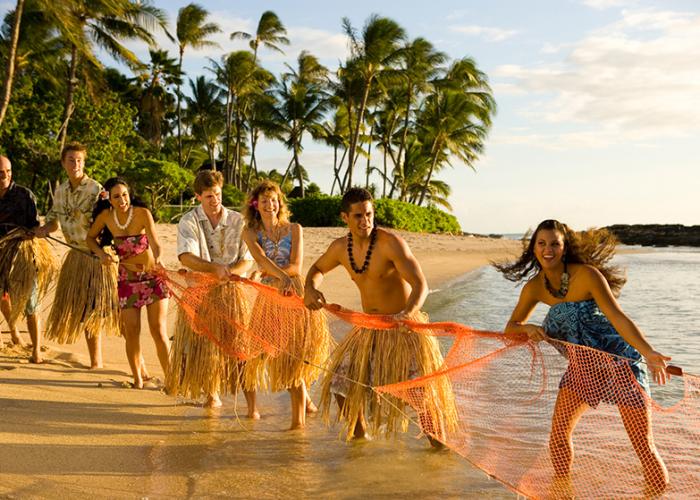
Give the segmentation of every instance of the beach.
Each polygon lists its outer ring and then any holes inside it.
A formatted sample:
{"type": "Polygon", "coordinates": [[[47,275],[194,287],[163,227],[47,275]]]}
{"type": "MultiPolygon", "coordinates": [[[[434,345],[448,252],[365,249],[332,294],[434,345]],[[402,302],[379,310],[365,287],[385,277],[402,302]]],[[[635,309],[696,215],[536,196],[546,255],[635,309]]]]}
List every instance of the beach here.
{"type": "MultiPolygon", "coordinates": [[[[222,409],[206,410],[197,404],[166,395],[156,386],[138,390],[127,388],[131,378],[121,338],[103,338],[104,369],[90,371],[85,341],[70,345],[46,343],[45,364],[36,365],[28,363],[29,350],[9,345],[9,334],[3,333],[4,348],[0,353],[0,498],[47,498],[88,496],[97,498],[233,497],[237,498],[318,497],[349,498],[372,494],[379,496],[424,496],[459,497],[468,494],[511,495],[493,480],[486,490],[467,491],[472,477],[485,477],[453,452],[430,452],[426,439],[414,439],[420,430],[413,428],[401,439],[346,443],[335,426],[328,428],[317,414],[308,417],[306,430],[288,432],[289,396],[283,393],[260,396],[261,421],[246,420],[243,399],[225,398],[222,409]]],[[[422,266],[431,290],[445,287],[469,271],[515,254],[521,245],[513,240],[399,232],[406,240],[422,266]]],[[[345,271],[339,268],[327,275],[321,288],[327,300],[355,310],[360,308],[359,294],[345,271]]],[[[333,239],[346,233],[343,228],[305,228],[304,233],[304,267],[305,271],[333,239]]],[[[163,250],[163,264],[176,270],[176,225],[158,224],[157,231],[163,250]]],[[[163,378],[143,316],[141,342],[150,374],[163,378]]],[[[42,321],[48,313],[52,297],[47,297],[40,306],[42,321]]],[[[172,336],[175,306],[171,303],[168,328],[172,336]]],[[[67,247],[53,243],[58,258],[64,256],[67,247]]],[[[29,340],[24,323],[20,322],[24,342],[29,340]]],[[[318,401],[317,386],[310,391],[314,400],[318,401]]]]}

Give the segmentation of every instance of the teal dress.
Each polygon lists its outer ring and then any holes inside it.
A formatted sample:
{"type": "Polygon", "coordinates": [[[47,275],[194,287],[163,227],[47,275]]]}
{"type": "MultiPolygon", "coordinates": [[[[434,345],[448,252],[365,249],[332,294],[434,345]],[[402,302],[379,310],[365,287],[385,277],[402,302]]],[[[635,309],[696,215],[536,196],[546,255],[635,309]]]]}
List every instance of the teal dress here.
{"type": "Polygon", "coordinates": [[[649,383],[646,368],[640,353],[622,338],[599,308],[594,299],[575,302],[564,302],[552,305],[542,325],[546,334],[551,338],[597,350],[576,349],[560,344],[554,346],[569,359],[569,365],[560,382],[559,387],[565,387],[575,392],[590,406],[595,407],[602,401],[608,403],[636,407],[643,407],[646,401],[639,388],[649,394],[649,383]],[[596,351],[612,354],[614,356],[605,356],[596,351]]]}

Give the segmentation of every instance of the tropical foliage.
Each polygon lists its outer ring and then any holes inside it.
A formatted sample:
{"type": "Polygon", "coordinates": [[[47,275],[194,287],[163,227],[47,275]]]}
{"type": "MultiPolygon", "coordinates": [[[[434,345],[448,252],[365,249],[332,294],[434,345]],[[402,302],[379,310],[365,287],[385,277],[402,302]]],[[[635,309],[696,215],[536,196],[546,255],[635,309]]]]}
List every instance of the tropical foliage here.
{"type": "MultiPolygon", "coordinates": [[[[326,68],[309,49],[297,54],[284,54],[291,41],[282,20],[272,11],[263,12],[253,33],[231,32],[230,39],[248,41],[248,49],[225,53],[214,40],[221,30],[206,9],[194,3],[181,8],[173,25],[151,0],[61,0],[18,0],[0,28],[0,58],[4,70],[3,91],[0,95],[0,148],[14,160],[16,177],[35,189],[43,205],[49,204],[53,180],[59,176],[58,153],[65,141],[80,141],[89,145],[89,171],[99,179],[118,173],[131,176],[154,207],[192,197],[186,186],[198,168],[214,168],[223,171],[230,199],[237,200],[260,178],[276,179],[293,198],[313,195],[317,207],[329,203],[312,180],[304,149],[313,141],[327,146],[331,196],[360,184],[388,201],[377,204],[377,213],[403,227],[413,218],[421,228],[430,226],[425,212],[412,213],[393,201],[450,210],[451,187],[443,175],[444,168],[457,165],[476,169],[496,108],[487,77],[469,56],[452,61],[424,38],[411,39],[395,20],[372,14],[359,30],[346,18],[339,23],[348,39],[349,53],[335,68],[326,68]],[[261,165],[255,153],[262,141],[281,143],[288,150],[287,165],[261,165]],[[222,51],[196,74],[185,74],[182,64],[190,52],[205,48],[222,51]],[[279,75],[264,68],[260,56],[273,51],[289,61],[279,75]],[[131,73],[104,67],[98,56],[107,53],[131,73]],[[135,42],[148,45],[148,60],[139,60],[131,48],[135,42]],[[170,54],[155,42],[166,37],[174,42],[178,54],[170,54]]],[[[433,230],[451,231],[449,223],[435,222],[433,230]]]]}

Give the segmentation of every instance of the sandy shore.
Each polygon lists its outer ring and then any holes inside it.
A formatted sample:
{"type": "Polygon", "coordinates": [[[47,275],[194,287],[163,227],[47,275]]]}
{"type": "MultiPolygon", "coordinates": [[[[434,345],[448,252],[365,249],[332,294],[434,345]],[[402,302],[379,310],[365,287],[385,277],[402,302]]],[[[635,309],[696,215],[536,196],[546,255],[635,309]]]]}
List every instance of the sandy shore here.
{"type": "MultiPolygon", "coordinates": [[[[422,453],[424,443],[413,440],[373,442],[363,447],[346,444],[314,416],[304,431],[284,432],[288,422],[288,398],[286,394],[264,395],[261,399],[263,419],[256,423],[237,418],[233,400],[227,399],[223,409],[211,413],[195,404],[167,396],[156,388],[139,391],[125,388],[130,377],[121,338],[103,338],[104,370],[87,371],[88,358],[85,344],[64,345],[46,344],[44,365],[28,364],[29,350],[10,346],[0,350],[0,498],[46,498],[90,496],[101,498],[147,498],[221,496],[242,498],[307,497],[354,497],[373,491],[381,494],[422,496],[424,492],[439,493],[444,497],[458,496],[480,475],[453,453],[436,457],[422,453]],[[434,470],[437,477],[447,474],[443,485],[426,484],[425,470],[434,470]],[[386,453],[396,457],[389,469],[390,480],[377,470],[378,463],[386,464],[386,453]]],[[[441,287],[472,269],[513,254],[519,247],[519,242],[482,238],[401,233],[422,265],[431,289],[441,287]]],[[[328,275],[322,288],[328,300],[358,310],[360,297],[344,270],[339,269],[328,275]]],[[[345,233],[341,228],[306,228],[305,233],[305,269],[314,261],[333,239],[345,233]]],[[[175,225],[159,225],[158,232],[164,251],[164,262],[167,267],[177,267],[175,225]]],[[[150,373],[163,378],[148,331],[141,332],[144,354],[150,373]]],[[[472,489],[473,493],[502,494],[500,487],[492,482],[486,489],[472,489]]],[[[42,317],[48,313],[50,298],[42,303],[42,317]]],[[[62,257],[66,247],[55,245],[57,256],[62,257]]],[[[6,345],[10,341],[8,333],[2,333],[6,345]]]]}

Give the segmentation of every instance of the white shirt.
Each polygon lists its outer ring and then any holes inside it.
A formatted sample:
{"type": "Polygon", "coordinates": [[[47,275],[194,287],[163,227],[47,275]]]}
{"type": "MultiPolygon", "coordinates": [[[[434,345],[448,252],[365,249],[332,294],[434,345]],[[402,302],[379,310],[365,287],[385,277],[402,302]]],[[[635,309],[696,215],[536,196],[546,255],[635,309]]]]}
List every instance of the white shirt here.
{"type": "Polygon", "coordinates": [[[232,264],[242,260],[254,260],[242,238],[245,223],[241,214],[222,206],[223,213],[220,221],[217,226],[213,228],[201,205],[183,215],[178,225],[177,246],[177,253],[178,257],[184,253],[190,253],[202,259],[219,264],[232,264]]]}

